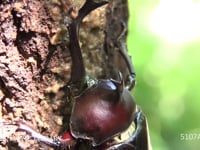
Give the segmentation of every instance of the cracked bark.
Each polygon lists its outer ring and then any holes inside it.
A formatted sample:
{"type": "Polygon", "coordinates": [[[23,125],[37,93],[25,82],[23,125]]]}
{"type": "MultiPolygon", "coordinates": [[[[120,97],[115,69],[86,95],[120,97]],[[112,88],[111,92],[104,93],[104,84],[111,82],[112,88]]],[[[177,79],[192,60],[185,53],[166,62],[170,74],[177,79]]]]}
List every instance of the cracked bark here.
{"type": "MultiPolygon", "coordinates": [[[[61,134],[63,130],[67,130],[71,107],[71,103],[68,97],[68,92],[61,88],[69,82],[70,74],[70,54],[67,47],[68,39],[67,31],[63,23],[64,17],[68,9],[74,6],[80,7],[84,1],[73,0],[71,3],[69,0],[47,1],[37,0],[33,1],[29,0],[19,1],[2,0],[0,3],[0,103],[0,120],[8,121],[23,120],[32,127],[44,135],[55,137],[61,134]]],[[[80,33],[81,47],[83,50],[83,57],[87,73],[98,78],[114,78],[118,68],[126,75],[126,70],[114,44],[122,29],[121,22],[122,20],[126,22],[128,18],[127,7],[127,0],[111,0],[108,5],[98,9],[85,18],[81,26],[80,33]]],[[[45,148],[45,146],[39,144],[35,141],[30,141],[19,139],[24,133],[19,132],[11,135],[7,135],[9,138],[0,143],[0,149],[3,150],[39,149],[41,147],[45,148]]]]}

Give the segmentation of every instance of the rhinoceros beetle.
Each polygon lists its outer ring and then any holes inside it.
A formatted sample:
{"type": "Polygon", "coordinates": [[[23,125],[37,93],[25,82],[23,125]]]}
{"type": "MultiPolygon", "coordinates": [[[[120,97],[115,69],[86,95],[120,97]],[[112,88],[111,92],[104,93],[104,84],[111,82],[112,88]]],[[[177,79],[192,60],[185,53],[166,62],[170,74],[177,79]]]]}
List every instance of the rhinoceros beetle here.
{"type": "Polygon", "coordinates": [[[71,98],[73,101],[73,106],[70,119],[69,127],[69,131],[65,132],[60,138],[52,138],[46,137],[38,133],[21,121],[13,122],[0,122],[1,126],[9,125],[13,126],[17,126],[17,131],[23,131],[25,132],[42,143],[59,150],[73,150],[84,149],[79,146],[81,142],[85,142],[91,145],[90,149],[99,150],[149,150],[149,146],[148,129],[145,117],[140,109],[136,104],[129,91],[135,86],[135,73],[130,58],[127,53],[126,47],[120,40],[121,36],[124,34],[125,30],[121,34],[116,42],[121,55],[124,59],[130,72],[128,85],[124,85],[123,75],[119,71],[119,79],[97,79],[89,77],[86,73],[83,61],[80,47],[78,37],[79,25],[83,18],[93,10],[107,3],[107,1],[86,0],[86,1],[75,17],[69,13],[70,19],[70,23],[67,24],[67,28],[69,33],[69,49],[71,54],[72,62],[71,79],[68,85],[71,88],[77,88],[76,96],[71,98]],[[119,140],[123,133],[128,132],[128,136],[124,139],[119,140]],[[129,129],[134,126],[134,130],[129,130],[129,129]]]}

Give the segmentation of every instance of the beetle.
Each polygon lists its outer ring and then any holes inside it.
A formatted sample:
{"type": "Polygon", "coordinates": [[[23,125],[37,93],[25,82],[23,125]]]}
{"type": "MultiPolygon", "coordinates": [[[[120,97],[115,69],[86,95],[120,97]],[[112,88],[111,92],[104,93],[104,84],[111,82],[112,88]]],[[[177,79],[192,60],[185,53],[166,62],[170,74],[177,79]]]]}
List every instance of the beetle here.
{"type": "Polygon", "coordinates": [[[59,150],[65,150],[82,149],[80,145],[85,142],[91,145],[89,149],[100,150],[149,150],[149,143],[148,130],[146,118],[139,107],[136,104],[130,93],[135,84],[135,72],[130,58],[127,53],[126,47],[120,40],[126,30],[124,29],[117,40],[116,44],[122,57],[123,57],[127,65],[130,74],[129,77],[129,84],[125,86],[123,75],[119,72],[119,79],[96,79],[87,75],[85,69],[78,37],[79,25],[83,18],[95,9],[103,5],[107,4],[107,1],[86,0],[84,4],[80,9],[77,16],[73,16],[72,11],[70,13],[69,11],[70,23],[66,25],[69,33],[69,48],[72,60],[71,78],[68,87],[74,91],[75,91],[75,97],[71,97],[73,104],[69,125],[70,129],[63,133],[62,137],[58,138],[52,138],[46,137],[37,132],[23,122],[19,121],[13,122],[0,122],[0,126],[17,126],[17,131],[23,131],[25,132],[42,143],[59,150]],[[128,137],[119,141],[118,139],[126,132],[128,133],[128,137]],[[129,130],[134,125],[135,130],[129,130]],[[73,89],[78,89],[77,91],[73,89]]]}

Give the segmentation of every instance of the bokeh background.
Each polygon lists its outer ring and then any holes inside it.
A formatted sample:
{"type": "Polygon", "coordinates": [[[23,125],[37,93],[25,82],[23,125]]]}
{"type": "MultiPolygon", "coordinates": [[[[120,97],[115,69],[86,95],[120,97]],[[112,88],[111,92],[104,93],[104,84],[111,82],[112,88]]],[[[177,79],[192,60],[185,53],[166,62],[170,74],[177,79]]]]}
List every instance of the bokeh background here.
{"type": "Polygon", "coordinates": [[[130,12],[129,25],[128,48],[134,63],[137,75],[137,82],[136,87],[133,91],[133,94],[137,102],[142,108],[148,119],[151,141],[153,150],[196,150],[200,149],[200,65],[200,0],[129,0],[129,8],[130,12]]]}

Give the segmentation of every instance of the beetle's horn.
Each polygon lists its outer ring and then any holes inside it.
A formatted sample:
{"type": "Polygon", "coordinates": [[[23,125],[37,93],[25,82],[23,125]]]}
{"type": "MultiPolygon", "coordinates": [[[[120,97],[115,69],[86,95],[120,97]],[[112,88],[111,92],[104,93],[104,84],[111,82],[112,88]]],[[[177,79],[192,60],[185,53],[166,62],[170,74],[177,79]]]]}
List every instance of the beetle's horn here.
{"type": "Polygon", "coordinates": [[[104,0],[86,0],[86,1],[85,3],[79,11],[78,13],[79,13],[77,18],[76,19],[77,23],[80,23],[84,17],[88,15],[90,12],[99,7],[108,3],[108,1],[104,0]],[[97,1],[99,2],[96,2],[97,1]]]}
{"type": "Polygon", "coordinates": [[[85,69],[81,52],[81,49],[79,43],[78,35],[79,25],[83,18],[87,15],[93,10],[107,3],[107,1],[103,0],[86,0],[86,1],[83,6],[82,6],[78,12],[78,16],[75,18],[71,17],[71,24],[70,22],[67,26],[69,33],[69,37],[70,41],[69,44],[69,48],[72,60],[71,80],[71,82],[76,83],[76,81],[78,85],[78,81],[80,84],[77,86],[82,86],[82,82],[79,81],[83,79],[84,79],[86,75],[86,73],[85,69]]]}
{"type": "Polygon", "coordinates": [[[122,74],[119,70],[118,75],[119,73],[119,80],[117,80],[111,79],[113,83],[117,86],[117,89],[120,97],[120,99],[124,88],[124,79],[122,74]]]}

